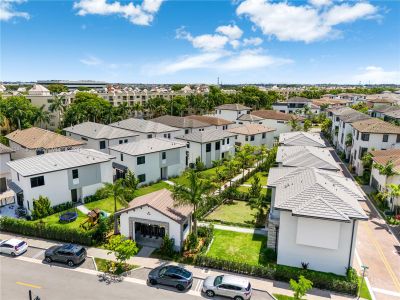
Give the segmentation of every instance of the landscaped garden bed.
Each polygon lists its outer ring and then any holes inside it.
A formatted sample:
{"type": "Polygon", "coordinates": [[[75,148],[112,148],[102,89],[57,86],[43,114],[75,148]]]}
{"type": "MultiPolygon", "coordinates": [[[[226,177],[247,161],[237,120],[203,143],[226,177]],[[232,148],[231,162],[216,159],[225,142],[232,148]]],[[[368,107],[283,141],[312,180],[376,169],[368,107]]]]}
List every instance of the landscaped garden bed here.
{"type": "Polygon", "coordinates": [[[101,272],[107,273],[111,273],[114,275],[121,275],[131,270],[135,269],[139,267],[138,265],[127,264],[127,263],[123,264],[122,267],[118,267],[116,263],[113,261],[95,257],[94,259],[97,267],[97,270],[101,272]]]}

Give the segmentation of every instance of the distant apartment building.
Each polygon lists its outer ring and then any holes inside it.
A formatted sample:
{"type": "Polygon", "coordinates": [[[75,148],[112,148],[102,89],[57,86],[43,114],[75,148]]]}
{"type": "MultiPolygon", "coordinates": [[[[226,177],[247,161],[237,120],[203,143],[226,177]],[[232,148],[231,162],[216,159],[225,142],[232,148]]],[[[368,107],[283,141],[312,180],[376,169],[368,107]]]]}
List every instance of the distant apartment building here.
{"type": "Polygon", "coordinates": [[[301,97],[292,97],[283,102],[278,102],[273,104],[272,106],[273,110],[275,110],[284,113],[290,114],[294,114],[295,113],[303,116],[306,109],[312,110],[311,109],[312,100],[307,98],[301,97]]]}

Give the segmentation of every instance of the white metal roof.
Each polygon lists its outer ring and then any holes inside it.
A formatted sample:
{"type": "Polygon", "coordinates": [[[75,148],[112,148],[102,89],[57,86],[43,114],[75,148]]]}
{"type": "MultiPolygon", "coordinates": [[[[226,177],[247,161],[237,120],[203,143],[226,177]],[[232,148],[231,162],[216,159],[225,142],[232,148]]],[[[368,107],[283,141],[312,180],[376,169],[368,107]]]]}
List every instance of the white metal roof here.
{"type": "Polygon", "coordinates": [[[67,132],[75,133],[76,134],[95,139],[114,139],[127,137],[138,136],[138,134],[136,134],[131,131],[107,125],[91,122],[86,122],[79,124],[65,128],[63,129],[67,132]]]}
{"type": "Polygon", "coordinates": [[[326,148],[326,145],[324,141],[318,133],[313,133],[298,131],[296,132],[289,132],[280,134],[279,139],[279,143],[286,146],[310,146],[326,148]]]}
{"type": "Polygon", "coordinates": [[[150,121],[141,119],[134,118],[130,118],[125,120],[124,120],[110,124],[110,126],[116,127],[136,132],[147,133],[156,133],[171,132],[180,130],[180,129],[163,124],[150,121]]]}
{"type": "Polygon", "coordinates": [[[181,142],[174,140],[165,139],[159,138],[153,138],[149,139],[141,140],[140,141],[123,144],[111,147],[108,149],[128,154],[133,156],[142,155],[150,153],[164,151],[179,148],[186,147],[186,143],[181,142]]]}

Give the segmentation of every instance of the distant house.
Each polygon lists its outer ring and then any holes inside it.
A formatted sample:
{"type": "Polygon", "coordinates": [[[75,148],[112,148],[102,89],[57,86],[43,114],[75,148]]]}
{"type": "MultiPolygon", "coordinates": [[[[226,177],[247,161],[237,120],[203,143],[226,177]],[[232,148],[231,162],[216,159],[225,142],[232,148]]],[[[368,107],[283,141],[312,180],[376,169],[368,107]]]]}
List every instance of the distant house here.
{"type": "Polygon", "coordinates": [[[215,116],[221,118],[231,121],[236,121],[241,115],[248,114],[251,112],[251,108],[243,105],[241,104],[224,104],[215,108],[215,116]]]}
{"type": "Polygon", "coordinates": [[[205,165],[208,168],[212,167],[212,161],[223,159],[230,155],[234,155],[235,151],[235,146],[234,146],[236,134],[226,131],[217,129],[201,132],[195,132],[182,136],[176,138],[180,140],[186,141],[187,145],[186,154],[186,166],[194,166],[196,159],[200,159],[205,165]]]}
{"type": "MultiPolygon", "coordinates": [[[[400,149],[390,149],[388,150],[380,150],[370,151],[373,157],[373,163],[370,180],[370,185],[378,191],[383,192],[390,192],[390,189],[389,185],[391,184],[400,185],[400,149]],[[384,166],[390,162],[393,164],[393,168],[394,174],[390,176],[384,175],[386,174],[381,174],[379,170],[376,166],[376,164],[384,166]]],[[[396,206],[400,207],[400,197],[392,198],[390,195],[387,200],[389,208],[393,210],[396,206]]]]}
{"type": "Polygon", "coordinates": [[[278,264],[300,268],[306,263],[309,269],[341,275],[345,275],[348,268],[352,267],[357,237],[357,230],[359,221],[368,219],[358,202],[365,200],[362,194],[352,180],[345,177],[339,173],[313,168],[270,168],[267,187],[271,189],[272,194],[268,225],[268,247],[276,250],[278,264]]]}
{"type": "Polygon", "coordinates": [[[376,105],[368,111],[371,117],[382,118],[382,120],[385,116],[387,112],[388,113],[395,111],[400,111],[400,107],[398,106],[394,106],[386,104],[381,104],[383,105],[376,105]]]}
{"type": "Polygon", "coordinates": [[[134,118],[130,118],[125,120],[120,121],[110,124],[111,126],[123,129],[129,130],[139,135],[139,139],[155,138],[157,137],[162,138],[166,138],[170,139],[183,134],[181,129],[155,122],[141,119],[134,118]]]}
{"type": "Polygon", "coordinates": [[[391,99],[383,98],[370,98],[366,100],[367,107],[368,106],[372,108],[385,104],[386,105],[394,105],[395,101],[391,99]]]}
{"type": "Polygon", "coordinates": [[[69,150],[79,148],[85,145],[85,141],[78,141],[68,137],[43,129],[35,127],[31,127],[23,130],[17,130],[7,135],[6,138],[8,138],[10,147],[15,151],[11,155],[12,160],[53,152],[69,150]]]}
{"type": "Polygon", "coordinates": [[[195,115],[191,115],[186,117],[187,118],[199,121],[203,123],[209,124],[211,126],[215,129],[218,129],[225,130],[232,127],[235,123],[234,121],[224,120],[226,119],[210,116],[195,115]]]}
{"type": "Polygon", "coordinates": [[[340,116],[348,114],[353,113],[355,110],[349,107],[337,107],[333,108],[327,109],[327,118],[329,118],[332,122],[331,132],[330,132],[332,140],[332,144],[336,147],[338,146],[338,139],[340,120],[340,116]]]}
{"type": "Polygon", "coordinates": [[[300,124],[305,121],[303,117],[292,114],[288,114],[273,110],[258,110],[251,112],[252,115],[262,119],[259,123],[267,127],[277,129],[274,133],[274,137],[279,137],[280,134],[292,131],[292,127],[290,123],[291,120],[296,120],[300,124]]]}
{"type": "MultiPolygon", "coordinates": [[[[8,189],[7,180],[11,179],[11,174],[9,166],[7,164],[11,159],[11,155],[14,151],[10,148],[0,143],[0,194],[4,192],[8,189]]],[[[3,203],[0,203],[0,207],[1,205],[3,203]]]]}
{"type": "Polygon", "coordinates": [[[262,125],[264,123],[261,121],[265,120],[261,117],[258,117],[258,116],[251,114],[244,114],[246,115],[241,115],[236,121],[236,123],[240,125],[247,124],[258,124],[262,125]]]}
{"type": "Polygon", "coordinates": [[[287,100],[288,101],[274,103],[272,106],[273,110],[275,110],[283,113],[292,114],[297,113],[301,115],[304,115],[304,111],[306,107],[310,109],[311,109],[311,99],[306,98],[302,97],[292,97],[287,100]]]}
{"type": "Polygon", "coordinates": [[[147,184],[171,177],[179,176],[185,170],[186,166],[185,162],[186,158],[186,143],[175,140],[171,140],[158,138],[154,138],[110,147],[110,154],[116,157],[113,167],[115,171],[115,178],[124,178],[128,169],[134,172],[141,184],[147,184]]]}
{"type": "Polygon", "coordinates": [[[113,183],[112,166],[111,167],[113,157],[109,155],[98,151],[87,149],[76,149],[62,152],[54,152],[41,155],[7,162],[11,170],[12,184],[12,188],[16,194],[17,204],[31,210],[33,209],[33,199],[38,199],[39,196],[44,196],[49,198],[52,206],[72,201],[73,202],[81,201],[86,197],[93,194],[107,182],[113,183]]]}
{"type": "Polygon", "coordinates": [[[384,115],[384,121],[395,123],[395,124],[400,125],[400,109],[392,111],[388,112],[387,111],[384,115]]]}
{"type": "Polygon", "coordinates": [[[174,240],[174,249],[179,252],[182,248],[185,240],[191,231],[192,215],[193,210],[191,206],[176,206],[170,190],[163,189],[136,198],[129,203],[129,207],[118,212],[120,218],[121,230],[121,234],[135,241],[140,245],[145,246],[160,247],[164,236],[167,236],[174,240]]]}
{"type": "Polygon", "coordinates": [[[274,132],[277,130],[274,128],[269,128],[259,124],[248,124],[242,125],[227,130],[236,135],[235,140],[235,144],[239,146],[246,144],[249,144],[253,146],[259,146],[264,145],[270,148],[273,146],[274,140],[274,132]]]}
{"type": "Polygon", "coordinates": [[[195,131],[202,131],[210,129],[214,129],[214,126],[210,125],[210,124],[199,121],[198,120],[185,117],[180,117],[168,115],[164,115],[157,118],[151,119],[151,121],[163,124],[169,126],[177,128],[181,128],[182,134],[188,134],[195,131]]]}
{"type": "Polygon", "coordinates": [[[372,118],[352,123],[353,130],[352,133],[353,138],[351,150],[350,161],[351,165],[355,168],[355,172],[359,175],[363,175],[363,166],[362,159],[365,153],[372,150],[382,150],[400,148],[400,127],[376,118],[372,118]]]}
{"type": "Polygon", "coordinates": [[[294,132],[282,133],[279,137],[279,144],[285,146],[310,146],[324,148],[326,147],[326,144],[319,133],[314,133],[299,131],[294,132]]]}
{"type": "Polygon", "coordinates": [[[109,153],[109,147],[121,144],[128,143],[138,140],[139,134],[134,133],[131,131],[114,127],[107,125],[91,122],[86,122],[69,127],[63,129],[67,136],[79,141],[83,141],[86,143],[84,148],[93,149],[106,153],[109,153]]]}

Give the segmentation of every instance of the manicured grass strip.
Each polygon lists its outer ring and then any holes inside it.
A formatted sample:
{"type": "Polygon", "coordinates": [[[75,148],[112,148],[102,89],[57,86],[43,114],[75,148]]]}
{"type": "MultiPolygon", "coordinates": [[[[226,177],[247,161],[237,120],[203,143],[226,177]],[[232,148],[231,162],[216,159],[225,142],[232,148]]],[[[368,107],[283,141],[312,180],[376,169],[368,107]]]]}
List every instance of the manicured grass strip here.
{"type": "Polygon", "coordinates": [[[295,299],[294,297],[280,294],[273,294],[274,297],[278,300],[290,300],[295,299]]]}
{"type": "MultiPolygon", "coordinates": [[[[212,178],[216,175],[216,171],[217,167],[215,167],[202,171],[200,171],[201,176],[206,179],[212,180],[212,178]]],[[[184,174],[183,174],[180,176],[175,178],[169,179],[172,181],[176,183],[177,184],[184,185],[188,185],[188,181],[184,174]]],[[[224,167],[220,167],[221,172],[223,168],[224,167]]]]}
{"type": "MultiPolygon", "coordinates": [[[[108,272],[107,264],[111,262],[112,261],[100,258],[95,257],[94,259],[97,267],[98,271],[103,272],[108,272]]],[[[123,273],[139,267],[138,265],[125,264],[123,268],[119,269],[116,270],[115,275],[120,275],[123,273]]]]}
{"type": "MultiPolygon", "coordinates": [[[[250,188],[251,187],[243,186],[239,186],[238,188],[237,186],[237,191],[244,193],[248,193],[250,188]]],[[[263,188],[262,187],[261,193],[262,195],[266,195],[268,190],[269,189],[263,188]]]]}
{"type": "Polygon", "coordinates": [[[260,180],[260,182],[262,186],[266,186],[267,185],[268,173],[268,172],[263,171],[259,171],[249,178],[245,183],[246,184],[252,184],[255,176],[258,176],[260,180]]]}
{"type": "Polygon", "coordinates": [[[74,209],[69,209],[69,210],[57,213],[41,219],[39,220],[33,221],[36,223],[43,222],[49,225],[54,225],[61,226],[65,228],[76,229],[80,228],[80,224],[86,220],[87,216],[78,210],[76,209],[77,214],[78,212],[78,216],[76,220],[72,222],[68,223],[60,223],[59,220],[59,216],[68,211],[74,211],[74,209]]]}
{"type": "Polygon", "coordinates": [[[249,226],[254,226],[256,222],[256,218],[257,210],[251,209],[247,202],[243,201],[233,201],[228,203],[223,204],[210,214],[206,218],[206,220],[219,221],[222,223],[234,223],[238,225],[249,226]]]}
{"type": "MultiPolygon", "coordinates": [[[[108,213],[114,213],[114,201],[113,197],[109,197],[104,199],[92,202],[85,204],[85,207],[90,210],[97,208],[108,213]]],[[[125,208],[125,206],[119,201],[117,201],[117,210],[119,210],[125,208]]]]}
{"type": "Polygon", "coordinates": [[[214,240],[207,255],[208,256],[223,259],[227,259],[252,265],[264,265],[272,260],[266,245],[267,238],[266,236],[244,233],[220,230],[214,229],[214,240]]]}
{"type": "Polygon", "coordinates": [[[159,182],[148,186],[138,188],[135,192],[134,194],[136,198],[137,197],[142,196],[165,188],[168,189],[172,189],[172,186],[162,181],[159,182]]]}
{"type": "Polygon", "coordinates": [[[360,289],[359,294],[360,292],[360,297],[365,299],[372,300],[372,298],[370,292],[366,283],[364,279],[362,285],[361,286],[362,277],[359,277],[359,281],[360,289]]]}

